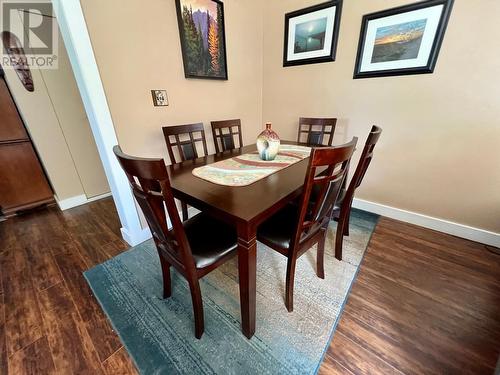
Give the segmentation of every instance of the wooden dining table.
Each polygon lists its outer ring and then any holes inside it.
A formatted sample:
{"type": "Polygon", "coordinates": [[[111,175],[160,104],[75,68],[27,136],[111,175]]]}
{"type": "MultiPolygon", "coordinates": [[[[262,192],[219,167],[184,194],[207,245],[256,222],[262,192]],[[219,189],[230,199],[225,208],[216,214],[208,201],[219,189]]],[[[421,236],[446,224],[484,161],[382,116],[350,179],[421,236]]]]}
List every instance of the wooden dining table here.
{"type": "MultiPolygon", "coordinates": [[[[267,219],[295,198],[301,193],[309,158],[306,158],[249,185],[234,187],[215,184],[192,175],[192,169],[229,158],[256,151],[256,145],[249,145],[240,148],[171,165],[167,167],[170,177],[170,182],[175,197],[200,211],[204,211],[236,227],[238,239],[238,266],[242,332],[247,338],[251,338],[255,332],[256,326],[256,236],[258,225],[267,219]]],[[[295,142],[281,142],[288,144],[299,144],[295,142]]]]}

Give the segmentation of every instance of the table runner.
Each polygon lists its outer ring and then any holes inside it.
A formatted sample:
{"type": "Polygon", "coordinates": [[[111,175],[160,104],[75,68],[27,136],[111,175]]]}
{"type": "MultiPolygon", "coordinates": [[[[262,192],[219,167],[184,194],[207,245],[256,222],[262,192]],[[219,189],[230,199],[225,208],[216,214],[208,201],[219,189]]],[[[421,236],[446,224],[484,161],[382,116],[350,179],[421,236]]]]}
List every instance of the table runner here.
{"type": "Polygon", "coordinates": [[[311,149],[310,147],[295,145],[287,145],[285,144],[280,146],[280,151],[274,160],[270,161],[265,161],[261,160],[257,152],[240,155],[232,158],[223,160],[212,164],[193,169],[192,173],[195,176],[216,184],[228,186],[247,186],[269,175],[309,157],[311,149]]]}

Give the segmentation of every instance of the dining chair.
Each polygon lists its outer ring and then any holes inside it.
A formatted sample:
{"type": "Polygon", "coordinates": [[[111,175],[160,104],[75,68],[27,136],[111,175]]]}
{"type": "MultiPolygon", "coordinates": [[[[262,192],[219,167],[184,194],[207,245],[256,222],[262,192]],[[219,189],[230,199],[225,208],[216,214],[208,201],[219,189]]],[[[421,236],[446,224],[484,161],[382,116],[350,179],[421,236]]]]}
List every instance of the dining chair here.
{"type": "Polygon", "coordinates": [[[319,278],[324,278],[324,251],[327,229],[335,202],[342,186],[350,159],[353,153],[358,139],[354,137],[351,142],[337,147],[313,148],[310,155],[309,162],[304,183],[303,191],[298,204],[289,204],[259,226],[257,233],[257,239],[266,245],[287,257],[285,304],[289,312],[293,311],[293,294],[295,271],[297,259],[317,243],[317,268],[316,273],[319,278]],[[313,205],[310,201],[310,197],[313,187],[318,187],[319,195],[313,205]],[[318,169],[326,169],[323,173],[317,175],[318,169]]]}
{"type": "Polygon", "coordinates": [[[337,121],[337,118],[311,118],[299,117],[299,124],[297,142],[310,146],[331,146],[332,144],[334,134],[337,121]],[[327,135],[327,140],[326,145],[324,142],[327,135]],[[303,139],[305,134],[305,140],[303,139]]]}
{"type": "Polygon", "coordinates": [[[231,150],[236,148],[234,140],[234,136],[238,136],[239,143],[238,148],[240,148],[243,146],[241,126],[241,119],[232,119],[234,120],[211,121],[211,124],[214,142],[217,153],[226,151],[231,150]]]}
{"type": "Polygon", "coordinates": [[[152,234],[160,260],[163,278],[163,298],[171,297],[170,267],[173,266],[188,282],[191,294],[195,321],[195,337],[200,339],[204,330],[204,319],[202,299],[199,282],[201,278],[233,257],[237,255],[237,234],[233,227],[204,213],[200,213],[185,222],[181,222],[174,200],[167,170],[163,159],[155,159],[137,158],[124,154],[119,146],[115,146],[113,150],[129,181],[133,193],[146,219],[152,234]],[[172,230],[167,227],[167,216],[172,224],[172,230]]]}
{"type": "Polygon", "coordinates": [[[349,221],[352,205],[353,198],[356,190],[360,185],[373,157],[374,149],[377,142],[382,132],[381,128],[373,125],[364,146],[362,153],[355,171],[347,189],[342,188],[340,192],[332,213],[332,218],[338,222],[336,231],[335,250],[335,256],[338,260],[342,260],[343,237],[349,235],[349,221]]]}
{"type": "MultiPolygon", "coordinates": [[[[208,155],[204,128],[203,123],[190,124],[173,126],[166,126],[162,127],[163,132],[169,156],[172,164],[188,160],[192,160],[198,158],[199,156],[196,143],[201,142],[203,148],[204,156],[208,155]],[[174,152],[174,146],[177,146],[177,153],[180,159],[180,160],[177,159],[174,152]]],[[[183,221],[188,220],[188,209],[187,204],[181,201],[181,206],[183,221]]]]}

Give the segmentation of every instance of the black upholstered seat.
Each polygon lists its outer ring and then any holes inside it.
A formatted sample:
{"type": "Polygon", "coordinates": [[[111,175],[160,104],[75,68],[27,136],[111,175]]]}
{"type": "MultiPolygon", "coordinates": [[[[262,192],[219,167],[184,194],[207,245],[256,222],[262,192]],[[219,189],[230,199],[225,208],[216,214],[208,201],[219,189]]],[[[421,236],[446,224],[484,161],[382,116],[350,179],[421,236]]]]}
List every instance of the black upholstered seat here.
{"type": "Polygon", "coordinates": [[[226,256],[236,255],[237,245],[237,234],[235,228],[208,215],[203,213],[199,213],[183,223],[184,229],[187,237],[195,263],[196,268],[205,268],[215,263],[226,256]]]}
{"type": "Polygon", "coordinates": [[[289,249],[291,240],[297,229],[299,211],[299,207],[297,205],[289,204],[259,226],[257,234],[257,239],[261,242],[273,247],[277,247],[283,249],[289,249]]]}
{"type": "MultiPolygon", "coordinates": [[[[288,204],[285,208],[278,212],[269,219],[260,225],[257,236],[258,240],[264,243],[284,249],[288,249],[296,228],[299,212],[299,207],[296,201],[295,204],[288,204]]],[[[346,189],[341,189],[333,208],[333,216],[338,215],[346,193],[346,189]]],[[[311,198],[308,213],[310,215],[314,208],[315,201],[316,201],[319,194],[319,187],[313,186],[311,193],[311,198]]]]}

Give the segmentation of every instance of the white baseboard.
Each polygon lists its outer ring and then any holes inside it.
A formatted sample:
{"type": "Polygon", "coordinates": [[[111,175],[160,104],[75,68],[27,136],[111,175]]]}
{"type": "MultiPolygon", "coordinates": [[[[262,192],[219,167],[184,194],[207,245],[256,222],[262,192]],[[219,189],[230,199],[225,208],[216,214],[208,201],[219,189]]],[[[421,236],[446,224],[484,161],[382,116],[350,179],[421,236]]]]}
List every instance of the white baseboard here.
{"type": "Polygon", "coordinates": [[[111,192],[89,198],[87,198],[84,194],[69,198],[61,200],[56,197],[56,201],[59,207],[62,211],[82,205],[88,203],[102,199],[111,196],[111,192]]]}
{"type": "Polygon", "coordinates": [[[102,194],[93,197],[87,198],[87,203],[93,202],[99,200],[113,196],[112,195],[112,193],[110,192],[102,194]]]}
{"type": "Polygon", "coordinates": [[[56,201],[59,207],[62,211],[75,207],[82,205],[86,203],[87,203],[87,199],[86,195],[82,194],[83,195],[76,196],[60,200],[56,195],[56,201]]]}
{"type": "Polygon", "coordinates": [[[402,221],[424,227],[474,241],[496,247],[500,247],[500,233],[493,232],[445,220],[433,217],[380,204],[355,198],[353,201],[353,207],[359,209],[402,221]]]}

